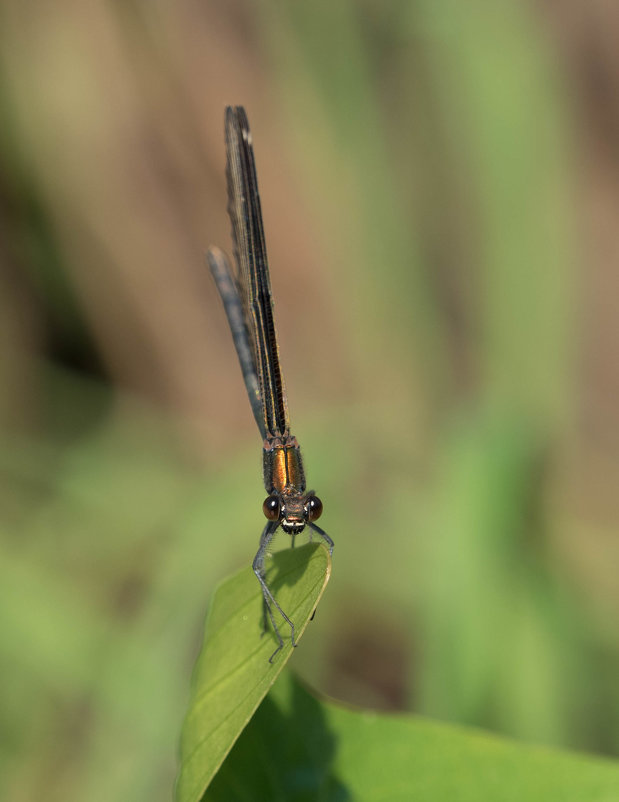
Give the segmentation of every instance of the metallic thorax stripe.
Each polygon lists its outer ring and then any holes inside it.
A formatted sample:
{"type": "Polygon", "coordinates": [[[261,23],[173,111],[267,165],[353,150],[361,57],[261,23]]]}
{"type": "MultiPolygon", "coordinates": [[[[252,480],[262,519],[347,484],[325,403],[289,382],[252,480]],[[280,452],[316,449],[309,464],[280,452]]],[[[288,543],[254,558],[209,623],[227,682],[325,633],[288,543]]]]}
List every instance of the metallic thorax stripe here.
{"type": "Polygon", "coordinates": [[[269,494],[275,492],[282,494],[291,493],[304,493],[306,486],[301,454],[296,438],[290,436],[284,440],[278,438],[265,441],[263,455],[264,477],[265,488],[269,494]]]}

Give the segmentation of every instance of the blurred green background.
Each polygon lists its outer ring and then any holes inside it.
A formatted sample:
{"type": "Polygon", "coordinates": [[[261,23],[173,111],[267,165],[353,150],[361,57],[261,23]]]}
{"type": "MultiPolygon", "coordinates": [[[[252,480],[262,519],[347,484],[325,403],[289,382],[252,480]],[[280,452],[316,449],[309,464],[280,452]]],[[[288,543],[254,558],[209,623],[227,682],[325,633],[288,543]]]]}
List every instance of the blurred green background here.
{"type": "Polygon", "coordinates": [[[296,670],[321,690],[347,702],[477,725],[526,740],[612,754],[619,753],[619,467],[617,342],[619,162],[619,11],[613,4],[347,0],[174,3],[55,2],[47,8],[0,0],[0,365],[1,376],[0,705],[0,797],[9,800],[164,800],[171,795],[179,734],[209,595],[217,581],[252,559],[262,525],[261,450],[224,315],[203,259],[210,243],[231,250],[224,177],[223,109],[226,104],[245,104],[253,130],[280,340],[293,427],[304,451],[308,481],[325,502],[324,526],[336,542],[332,582],[294,660],[296,670]]]}

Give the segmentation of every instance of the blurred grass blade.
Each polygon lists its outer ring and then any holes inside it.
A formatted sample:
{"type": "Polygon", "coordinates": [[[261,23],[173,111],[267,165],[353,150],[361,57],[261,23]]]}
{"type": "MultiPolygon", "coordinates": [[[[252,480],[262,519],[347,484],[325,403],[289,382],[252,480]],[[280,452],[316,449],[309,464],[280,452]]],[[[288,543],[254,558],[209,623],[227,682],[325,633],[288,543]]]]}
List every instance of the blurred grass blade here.
{"type": "MultiPolygon", "coordinates": [[[[227,579],[215,592],[207,620],[204,641],[194,674],[192,696],[181,739],[181,765],[176,791],[177,802],[198,802],[221,764],[291,655],[292,647],[286,628],[282,627],[284,646],[271,665],[268,661],[276,645],[275,636],[271,633],[261,638],[262,597],[257,580],[250,567],[227,579]]],[[[275,554],[267,577],[279,602],[295,623],[298,637],[302,634],[323,592],[330,575],[330,559],[325,547],[315,544],[309,544],[300,548],[286,550],[275,554]]]]}
{"type": "Polygon", "coordinates": [[[435,722],[414,716],[384,715],[347,709],[314,698],[286,671],[264,701],[203,798],[204,802],[223,802],[281,800],[293,802],[320,800],[367,802],[447,801],[538,802],[609,802],[619,797],[619,763],[602,759],[526,745],[476,731],[435,722]]]}

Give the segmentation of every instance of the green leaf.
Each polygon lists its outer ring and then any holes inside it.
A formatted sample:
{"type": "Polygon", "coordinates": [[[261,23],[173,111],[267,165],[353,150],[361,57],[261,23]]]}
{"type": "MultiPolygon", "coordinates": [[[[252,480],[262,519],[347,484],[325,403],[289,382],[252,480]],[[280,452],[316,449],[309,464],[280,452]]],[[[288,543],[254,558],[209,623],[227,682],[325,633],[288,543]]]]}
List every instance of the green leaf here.
{"type": "MultiPolygon", "coordinates": [[[[215,592],[207,620],[203,646],[195,668],[191,701],[184,725],[181,740],[181,766],[176,791],[177,802],[198,802],[221,764],[291,655],[292,647],[287,626],[282,622],[283,648],[269,664],[269,659],[278,643],[271,630],[267,636],[261,638],[262,596],[259,585],[251,568],[247,568],[223,582],[215,592]]],[[[302,634],[323,592],[330,575],[331,562],[327,551],[322,545],[309,544],[300,548],[282,551],[274,555],[267,577],[269,584],[281,606],[295,623],[297,640],[302,634]]]]}
{"type": "Polygon", "coordinates": [[[462,802],[615,802],[619,797],[619,764],[613,761],[532,746],[472,730],[412,716],[355,711],[316,699],[286,671],[265,699],[204,796],[202,802],[263,802],[347,802],[408,802],[412,800],[462,802]]]}

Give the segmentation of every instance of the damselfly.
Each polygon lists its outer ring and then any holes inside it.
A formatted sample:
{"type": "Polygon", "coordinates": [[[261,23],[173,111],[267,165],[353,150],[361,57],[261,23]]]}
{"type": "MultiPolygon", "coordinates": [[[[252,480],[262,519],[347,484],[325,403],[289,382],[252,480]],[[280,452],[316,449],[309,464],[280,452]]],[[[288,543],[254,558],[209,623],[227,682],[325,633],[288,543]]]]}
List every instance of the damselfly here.
{"type": "Polygon", "coordinates": [[[263,512],[267,520],[252,567],[263,591],[263,629],[267,630],[267,616],[279,642],[270,662],[284,645],[274,616],[273,607],[290,627],[292,644],[296,645],[294,623],[279,605],[265,579],[265,559],[270,544],[279,526],[292,537],[292,546],[296,537],[307,526],[325,541],[331,554],[334,541],[315,523],[323,511],[322,501],[311,491],[307,491],[300,449],[295,437],[291,435],[284,380],[281,372],[266,250],[251,135],[244,107],[226,107],[225,118],[225,134],[227,158],[228,212],[231,220],[236,268],[234,273],[223,251],[212,247],[208,253],[208,262],[224,305],[254,416],[263,439],[263,478],[268,495],[263,504],[263,512]]]}

